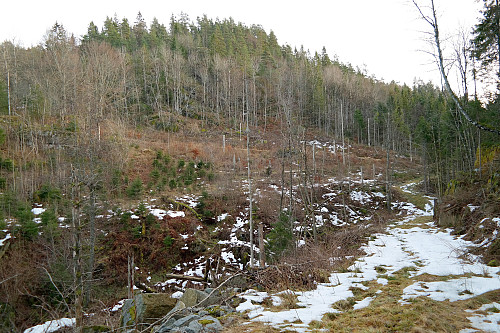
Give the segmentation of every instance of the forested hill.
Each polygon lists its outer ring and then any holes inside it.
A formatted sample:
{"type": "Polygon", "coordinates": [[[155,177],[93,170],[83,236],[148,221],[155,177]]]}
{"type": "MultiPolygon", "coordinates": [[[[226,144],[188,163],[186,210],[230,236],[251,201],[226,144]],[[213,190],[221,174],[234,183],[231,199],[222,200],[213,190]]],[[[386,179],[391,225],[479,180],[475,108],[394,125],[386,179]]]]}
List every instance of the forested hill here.
{"type": "MultiPolygon", "coordinates": [[[[139,13],[134,24],[125,19],[107,18],[101,27],[90,22],[87,33],[79,40],[57,22],[38,46],[27,48],[7,42],[0,44],[0,298],[0,330],[17,331],[54,318],[75,317],[77,327],[94,322],[120,321],[110,308],[121,299],[133,297],[134,273],[139,286],[165,292],[187,287],[178,274],[190,275],[186,281],[204,283],[211,277],[214,287],[234,272],[252,271],[257,244],[264,268],[265,254],[271,263],[297,263],[282,270],[287,277],[271,273],[257,284],[270,289],[310,288],[329,275],[333,264],[338,271],[349,268],[363,242],[401,214],[414,214],[416,207],[427,216],[418,225],[430,223],[430,202],[416,190],[437,196],[436,221],[441,226],[451,226],[480,243],[487,260],[498,264],[500,244],[496,239],[500,186],[500,137],[479,130],[464,119],[451,95],[430,84],[417,81],[411,86],[383,82],[330,56],[324,48],[319,54],[278,44],[278,37],[259,26],[201,17],[194,22],[185,16],[173,17],[167,26],[155,20],[148,25],[139,13]],[[82,315],[86,313],[108,313],[100,318],[82,315]],[[173,274],[175,284],[162,283],[173,274]]],[[[483,104],[472,94],[457,97],[472,120],[498,128],[500,118],[498,96],[483,104]]]]}
{"type": "MultiPolygon", "coordinates": [[[[44,44],[27,49],[6,42],[1,45],[6,64],[0,68],[2,76],[0,94],[0,111],[12,116],[5,128],[10,136],[18,136],[21,142],[35,136],[60,135],[59,129],[74,127],[95,128],[105,120],[120,121],[136,126],[148,126],[167,131],[182,130],[182,117],[200,120],[201,127],[240,130],[247,120],[263,132],[272,121],[297,133],[301,127],[314,127],[333,137],[347,137],[369,145],[388,147],[401,153],[424,156],[428,174],[438,173],[438,188],[442,189],[457,171],[467,171],[473,169],[478,137],[477,132],[459,117],[452,102],[433,85],[416,82],[414,87],[382,82],[328,56],[325,48],[321,54],[293,49],[288,45],[280,46],[273,32],[268,33],[257,24],[249,27],[231,20],[213,20],[203,17],[192,23],[188,17],[172,18],[167,27],[156,20],[148,26],[140,14],[133,25],[127,19],[107,18],[101,28],[90,22],[87,34],[80,40],[76,39],[59,24],[55,24],[45,37],[44,44]],[[25,131],[13,130],[24,125],[25,131]]],[[[490,123],[498,114],[482,107],[478,101],[470,101],[469,111],[475,119],[490,123]]],[[[32,189],[39,186],[37,179],[29,181],[32,189]]],[[[486,144],[489,139],[486,135],[482,140],[486,144]]]]}

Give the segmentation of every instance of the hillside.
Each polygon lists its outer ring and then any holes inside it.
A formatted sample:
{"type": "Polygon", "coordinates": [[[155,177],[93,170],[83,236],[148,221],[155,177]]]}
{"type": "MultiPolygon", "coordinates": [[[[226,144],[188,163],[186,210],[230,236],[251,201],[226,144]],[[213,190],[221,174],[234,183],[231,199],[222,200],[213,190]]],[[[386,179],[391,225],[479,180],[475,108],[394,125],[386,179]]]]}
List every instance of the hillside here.
{"type": "MultiPolygon", "coordinates": [[[[257,321],[270,321],[283,329],[336,331],[362,322],[366,330],[449,330],[471,328],[466,309],[494,318],[500,249],[498,241],[500,187],[498,138],[463,121],[450,95],[431,85],[417,81],[413,87],[381,82],[323,53],[314,55],[277,44],[277,37],[259,27],[203,18],[195,22],[173,18],[168,28],[155,20],[149,27],[139,16],[135,24],[108,18],[101,29],[91,22],[87,35],[78,41],[57,23],[38,47],[26,48],[6,42],[0,46],[6,63],[0,70],[6,81],[0,80],[0,214],[0,330],[33,333],[54,325],[117,330],[136,309],[128,300],[149,294],[175,295],[225,290],[223,314],[217,308],[189,306],[160,319],[160,327],[134,322],[143,329],[170,330],[170,319],[183,320],[215,313],[227,331],[244,324],[256,331],[271,330],[257,321]],[[461,313],[445,318],[445,326],[435,326],[436,316],[423,308],[436,307],[442,314],[457,305],[461,313]],[[417,316],[429,313],[429,322],[397,323],[401,315],[417,316]],[[436,298],[441,287],[450,289],[450,304],[436,298]],[[443,239],[453,250],[460,248],[460,254],[447,257],[443,239]],[[424,240],[436,255],[427,255],[420,245],[424,240]],[[439,261],[451,267],[449,271],[433,270],[439,261]],[[487,279],[489,288],[482,290],[475,283],[487,279]],[[388,321],[391,327],[380,326],[379,320],[388,321]],[[420,298],[422,288],[431,290],[420,298]],[[457,286],[459,280],[471,287],[457,286]],[[311,299],[325,299],[316,305],[311,299]]],[[[495,124],[499,104],[493,100],[486,104],[462,96],[469,113],[483,123],[495,124]]]]}

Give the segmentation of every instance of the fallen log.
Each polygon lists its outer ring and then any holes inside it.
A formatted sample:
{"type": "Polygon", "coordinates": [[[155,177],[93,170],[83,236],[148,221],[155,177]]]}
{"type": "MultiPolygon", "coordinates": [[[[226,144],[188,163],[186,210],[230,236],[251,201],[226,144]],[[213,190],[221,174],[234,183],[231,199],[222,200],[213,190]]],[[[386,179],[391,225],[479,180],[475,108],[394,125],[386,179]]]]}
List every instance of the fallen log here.
{"type": "Polygon", "coordinates": [[[166,278],[171,279],[187,280],[191,281],[200,282],[206,282],[206,280],[202,277],[191,276],[176,274],[166,274],[166,278]]]}

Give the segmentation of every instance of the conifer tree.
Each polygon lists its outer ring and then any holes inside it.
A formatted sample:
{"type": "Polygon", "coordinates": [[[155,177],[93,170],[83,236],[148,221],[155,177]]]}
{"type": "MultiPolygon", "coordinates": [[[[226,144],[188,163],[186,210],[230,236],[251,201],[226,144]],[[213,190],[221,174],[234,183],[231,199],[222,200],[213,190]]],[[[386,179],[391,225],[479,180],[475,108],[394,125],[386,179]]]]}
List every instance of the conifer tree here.
{"type": "Polygon", "coordinates": [[[483,16],[473,30],[473,40],[472,40],[474,47],[472,51],[473,56],[479,61],[484,69],[488,70],[491,66],[498,67],[496,71],[497,77],[497,84],[500,84],[500,8],[498,0],[484,0],[484,9],[480,12],[483,16]]]}

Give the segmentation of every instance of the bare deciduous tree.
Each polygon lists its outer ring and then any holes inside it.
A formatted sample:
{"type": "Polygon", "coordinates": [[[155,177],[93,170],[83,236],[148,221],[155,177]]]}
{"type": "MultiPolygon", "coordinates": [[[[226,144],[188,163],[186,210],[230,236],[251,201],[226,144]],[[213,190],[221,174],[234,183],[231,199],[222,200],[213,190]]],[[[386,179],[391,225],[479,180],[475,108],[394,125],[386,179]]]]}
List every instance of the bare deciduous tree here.
{"type": "Polygon", "coordinates": [[[481,130],[500,135],[500,130],[479,123],[475,120],[471,118],[467,111],[465,105],[460,100],[451,87],[445,68],[443,54],[441,46],[440,36],[436,10],[434,3],[434,0],[430,0],[430,9],[431,13],[430,15],[426,15],[416,0],[411,0],[419,12],[422,19],[432,27],[434,42],[437,53],[435,56],[437,59],[438,66],[446,89],[456,105],[458,110],[469,123],[481,130]]]}

